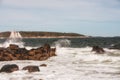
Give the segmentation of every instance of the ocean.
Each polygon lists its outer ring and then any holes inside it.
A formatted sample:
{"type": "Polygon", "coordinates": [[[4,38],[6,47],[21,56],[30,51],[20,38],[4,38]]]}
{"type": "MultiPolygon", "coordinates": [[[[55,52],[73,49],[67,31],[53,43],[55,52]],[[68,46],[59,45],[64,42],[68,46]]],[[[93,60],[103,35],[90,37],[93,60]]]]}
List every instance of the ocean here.
{"type": "MultiPolygon", "coordinates": [[[[112,45],[116,44],[120,44],[120,37],[96,37],[94,38],[63,38],[65,39],[61,38],[25,38],[22,40],[25,44],[25,46],[29,46],[34,47],[40,46],[46,43],[50,44],[52,46],[57,42],[64,46],[64,47],[68,46],[69,45],[66,45],[70,43],[69,47],[75,48],[88,47],[89,45],[89,47],[97,45],[105,48],[108,48],[112,45]]],[[[0,39],[0,42],[1,44],[5,42],[6,39],[0,39]]]]}
{"type": "MultiPolygon", "coordinates": [[[[43,61],[25,60],[6,61],[1,61],[0,64],[0,69],[3,65],[8,64],[17,64],[21,70],[10,73],[0,73],[0,80],[89,80],[120,80],[120,50],[114,49],[108,49],[113,45],[120,44],[120,37],[112,37],[114,38],[108,37],[96,37],[92,38],[50,38],[26,38],[21,41],[24,42],[24,46],[26,49],[30,49],[39,47],[46,43],[50,44],[52,48],[53,47],[56,47],[56,52],[57,56],[49,58],[48,60],[43,61]],[[40,72],[27,73],[29,72],[27,71],[23,71],[22,68],[28,65],[35,65],[39,66],[40,69],[40,72]],[[95,54],[95,52],[91,52],[92,48],[92,46],[96,46],[97,45],[101,47],[105,50],[105,54],[95,54]],[[40,65],[43,64],[47,64],[47,67],[41,67],[40,65]]],[[[7,40],[5,39],[0,39],[0,46],[7,40]]]]}

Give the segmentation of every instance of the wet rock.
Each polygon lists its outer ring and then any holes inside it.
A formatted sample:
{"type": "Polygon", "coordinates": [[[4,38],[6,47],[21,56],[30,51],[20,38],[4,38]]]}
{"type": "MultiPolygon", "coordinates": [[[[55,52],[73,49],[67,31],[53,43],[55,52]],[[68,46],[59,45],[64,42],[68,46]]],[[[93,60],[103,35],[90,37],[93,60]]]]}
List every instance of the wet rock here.
{"type": "Polygon", "coordinates": [[[28,50],[24,48],[19,48],[16,52],[16,54],[23,54],[21,53],[25,54],[28,53],[28,50]]]}
{"type": "Polygon", "coordinates": [[[50,54],[50,58],[52,56],[56,56],[55,51],[56,53],[56,48],[51,48],[51,50],[49,54],[50,54]]]}
{"type": "Polygon", "coordinates": [[[19,67],[15,64],[6,64],[8,65],[4,65],[1,69],[0,72],[4,72],[9,73],[19,70],[19,67]]]}
{"type": "Polygon", "coordinates": [[[48,53],[50,52],[50,45],[48,44],[44,44],[44,46],[43,47],[45,52],[48,53]]]}
{"type": "Polygon", "coordinates": [[[35,55],[35,51],[37,51],[35,49],[31,49],[28,53],[28,55],[32,56],[35,55]]]}
{"type": "Polygon", "coordinates": [[[39,66],[43,67],[47,67],[47,65],[46,64],[42,64],[39,66]]]}
{"type": "Polygon", "coordinates": [[[50,48],[50,45],[48,44],[46,44],[42,47],[40,47],[36,49],[27,50],[24,48],[19,48],[17,45],[11,44],[10,45],[8,48],[0,48],[0,61],[4,61],[17,60],[40,60],[40,61],[48,59],[48,58],[57,55],[55,54],[56,48],[50,48]]]}
{"type": "Polygon", "coordinates": [[[4,51],[5,49],[6,48],[0,47],[0,51],[4,51]]]}
{"type": "Polygon", "coordinates": [[[31,65],[29,66],[22,67],[24,68],[21,70],[28,70],[28,72],[39,72],[40,70],[38,66],[31,65]]]}
{"type": "Polygon", "coordinates": [[[14,44],[10,44],[9,47],[12,51],[13,50],[19,49],[19,46],[14,44]]]}
{"type": "Polygon", "coordinates": [[[104,49],[98,46],[93,46],[92,49],[92,51],[94,51],[99,54],[103,54],[105,52],[104,49]]]}

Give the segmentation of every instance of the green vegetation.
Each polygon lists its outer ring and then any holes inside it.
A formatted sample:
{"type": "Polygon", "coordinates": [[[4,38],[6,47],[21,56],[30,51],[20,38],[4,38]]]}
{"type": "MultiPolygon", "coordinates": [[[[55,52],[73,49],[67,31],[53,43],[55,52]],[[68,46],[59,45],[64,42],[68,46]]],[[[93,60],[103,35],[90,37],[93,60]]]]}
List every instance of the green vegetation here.
{"type": "MultiPolygon", "coordinates": [[[[86,36],[81,34],[75,33],[68,33],[54,32],[42,32],[30,31],[32,32],[28,31],[20,31],[20,33],[22,36],[23,37],[59,37],[63,36],[67,37],[65,36],[72,37],[84,37],[86,36]]],[[[0,35],[0,37],[9,37],[10,33],[11,32],[1,32],[0,35]]]]}

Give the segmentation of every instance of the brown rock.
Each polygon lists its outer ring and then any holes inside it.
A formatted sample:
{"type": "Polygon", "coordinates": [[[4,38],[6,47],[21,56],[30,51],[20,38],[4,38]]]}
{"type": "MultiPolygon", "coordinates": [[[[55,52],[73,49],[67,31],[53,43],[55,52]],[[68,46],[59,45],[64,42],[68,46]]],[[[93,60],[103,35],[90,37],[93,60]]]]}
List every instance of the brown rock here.
{"type": "Polygon", "coordinates": [[[10,45],[8,48],[4,48],[0,47],[0,61],[4,61],[15,60],[45,60],[51,57],[51,56],[55,56],[56,54],[55,55],[56,48],[50,48],[50,45],[48,44],[46,44],[42,47],[40,47],[36,49],[27,50],[24,48],[19,48],[17,45],[11,44],[10,45]]]}
{"type": "Polygon", "coordinates": [[[14,44],[10,44],[9,47],[12,51],[13,50],[19,49],[19,46],[14,44]]]}
{"type": "Polygon", "coordinates": [[[40,59],[42,56],[42,54],[37,54],[34,56],[35,60],[40,60],[40,59]]]}
{"type": "Polygon", "coordinates": [[[8,65],[4,65],[1,69],[0,72],[4,72],[11,73],[11,72],[19,70],[19,67],[15,64],[6,64],[8,65]]]}
{"type": "Polygon", "coordinates": [[[52,56],[56,56],[55,51],[56,53],[56,48],[51,48],[50,54],[49,52],[50,58],[52,56]]]}
{"type": "Polygon", "coordinates": [[[32,55],[31,56],[35,55],[35,49],[31,49],[28,53],[28,55],[32,55]]]}
{"type": "Polygon", "coordinates": [[[92,51],[96,51],[94,52],[99,53],[101,54],[105,52],[104,49],[98,46],[93,46],[92,51]]]}
{"type": "Polygon", "coordinates": [[[21,70],[28,70],[28,72],[39,72],[40,70],[38,66],[31,65],[29,66],[22,67],[24,68],[21,70]]]}
{"type": "Polygon", "coordinates": [[[44,44],[44,46],[43,47],[45,52],[48,53],[50,52],[50,45],[48,44],[44,44]]]}
{"type": "Polygon", "coordinates": [[[46,64],[42,64],[39,66],[43,67],[47,67],[47,65],[46,64]]]}

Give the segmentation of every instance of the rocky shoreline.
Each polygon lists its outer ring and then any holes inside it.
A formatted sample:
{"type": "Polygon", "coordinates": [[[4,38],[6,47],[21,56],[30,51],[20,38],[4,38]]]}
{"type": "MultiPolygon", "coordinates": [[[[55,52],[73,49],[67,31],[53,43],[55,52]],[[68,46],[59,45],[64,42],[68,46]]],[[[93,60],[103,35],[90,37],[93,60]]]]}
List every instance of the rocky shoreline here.
{"type": "Polygon", "coordinates": [[[49,44],[45,44],[41,47],[35,48],[37,49],[32,49],[28,50],[25,48],[19,48],[19,46],[14,44],[10,44],[9,47],[5,48],[1,47],[0,50],[0,61],[4,61],[19,60],[39,60],[40,61],[45,60],[53,56],[56,56],[55,51],[56,53],[56,48],[51,48],[49,44]]]}
{"type": "MultiPolygon", "coordinates": [[[[35,48],[37,49],[32,49],[28,50],[24,48],[19,48],[19,46],[14,44],[10,44],[9,47],[5,48],[1,47],[0,50],[0,61],[5,61],[20,60],[34,60],[41,61],[46,60],[51,57],[54,56],[56,56],[55,51],[56,53],[56,48],[51,48],[49,44],[45,44],[41,47],[35,48]]],[[[19,66],[16,64],[6,64],[5,66],[4,64],[0,70],[0,74],[2,72],[10,73],[16,71],[20,70],[19,69],[19,66]]],[[[29,65],[24,67],[23,66],[22,70],[27,70],[29,72],[38,72],[40,71],[39,66],[31,65],[29,65]]],[[[44,67],[48,66],[46,64],[41,64],[40,66],[44,67]]]]}

